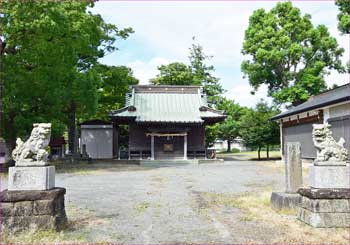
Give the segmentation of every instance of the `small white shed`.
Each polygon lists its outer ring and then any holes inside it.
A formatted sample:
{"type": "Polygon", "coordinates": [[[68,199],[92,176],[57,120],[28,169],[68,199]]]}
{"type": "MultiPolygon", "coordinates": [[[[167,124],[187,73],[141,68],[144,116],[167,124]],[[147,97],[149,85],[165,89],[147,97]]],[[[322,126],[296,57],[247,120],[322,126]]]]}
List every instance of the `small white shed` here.
{"type": "Polygon", "coordinates": [[[113,127],[112,123],[99,120],[93,120],[91,121],[87,121],[80,124],[81,133],[80,142],[80,150],[83,155],[83,149],[85,148],[88,155],[93,159],[113,159],[113,127]]]}

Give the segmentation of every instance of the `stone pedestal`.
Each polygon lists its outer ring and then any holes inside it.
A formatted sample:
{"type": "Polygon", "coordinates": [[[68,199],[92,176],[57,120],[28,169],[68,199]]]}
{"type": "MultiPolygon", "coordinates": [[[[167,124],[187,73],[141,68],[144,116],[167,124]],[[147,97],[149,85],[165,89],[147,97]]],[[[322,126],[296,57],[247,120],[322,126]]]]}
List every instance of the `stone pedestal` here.
{"type": "Polygon", "coordinates": [[[67,221],[66,213],[65,212],[64,197],[66,190],[63,188],[54,188],[50,190],[40,191],[10,191],[6,190],[0,193],[0,227],[1,231],[17,232],[27,229],[50,229],[61,230],[66,225],[67,221]]]}
{"type": "Polygon", "coordinates": [[[310,188],[303,188],[298,191],[302,197],[301,206],[299,210],[298,219],[314,227],[323,228],[327,228],[350,227],[350,189],[340,188],[336,189],[336,188],[327,189],[327,188],[318,189],[310,188]]]}
{"type": "Polygon", "coordinates": [[[327,165],[324,164],[320,165],[316,165],[310,166],[310,187],[317,188],[350,188],[350,166],[349,164],[345,165],[327,165]]]}
{"type": "Polygon", "coordinates": [[[300,187],[302,187],[303,182],[302,175],[302,171],[301,150],[301,146],[299,142],[291,142],[286,144],[285,168],[286,184],[286,192],[289,193],[296,193],[300,187]]]}
{"type": "Polygon", "coordinates": [[[47,190],[51,189],[55,187],[55,166],[44,166],[22,167],[16,167],[18,166],[9,168],[9,176],[8,187],[9,191],[32,190],[47,190]]]}
{"type": "Polygon", "coordinates": [[[290,142],[286,144],[285,153],[286,151],[285,160],[285,172],[286,188],[285,192],[273,192],[271,196],[271,204],[273,208],[281,210],[282,209],[286,209],[297,210],[300,204],[301,200],[301,196],[296,192],[302,185],[302,170],[301,151],[301,147],[299,142],[290,142]]]}
{"type": "Polygon", "coordinates": [[[271,200],[272,207],[279,210],[286,209],[294,210],[298,210],[299,207],[301,202],[301,196],[297,193],[276,192],[275,192],[273,192],[272,191],[271,200]]]}

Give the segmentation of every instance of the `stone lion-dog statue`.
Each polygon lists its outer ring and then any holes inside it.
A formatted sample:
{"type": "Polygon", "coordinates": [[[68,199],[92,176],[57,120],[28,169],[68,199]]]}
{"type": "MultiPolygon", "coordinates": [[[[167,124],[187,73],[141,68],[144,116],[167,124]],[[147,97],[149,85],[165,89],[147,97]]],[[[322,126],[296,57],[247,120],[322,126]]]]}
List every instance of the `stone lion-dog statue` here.
{"type": "Polygon", "coordinates": [[[315,162],[345,162],[347,159],[348,154],[347,150],[344,146],[345,142],[344,138],[341,137],[338,142],[333,138],[330,124],[313,124],[313,130],[312,135],[314,144],[317,150],[317,156],[315,162]]]}
{"type": "Polygon", "coordinates": [[[48,152],[47,150],[49,143],[51,135],[51,123],[34,123],[32,131],[30,136],[28,140],[24,142],[19,138],[17,138],[16,143],[16,147],[12,153],[13,160],[17,161],[15,162],[16,166],[26,166],[41,165],[39,166],[47,165],[48,152]]]}

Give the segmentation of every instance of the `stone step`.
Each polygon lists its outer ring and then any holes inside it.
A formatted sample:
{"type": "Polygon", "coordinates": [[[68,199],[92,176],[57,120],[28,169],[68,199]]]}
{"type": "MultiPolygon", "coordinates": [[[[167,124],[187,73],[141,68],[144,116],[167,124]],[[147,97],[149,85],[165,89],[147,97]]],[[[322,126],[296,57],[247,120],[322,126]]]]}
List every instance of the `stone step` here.
{"type": "Polygon", "coordinates": [[[175,160],[171,159],[173,160],[140,160],[140,164],[141,166],[152,167],[158,167],[171,166],[175,166],[194,165],[198,165],[198,160],[179,160],[175,160]]]}

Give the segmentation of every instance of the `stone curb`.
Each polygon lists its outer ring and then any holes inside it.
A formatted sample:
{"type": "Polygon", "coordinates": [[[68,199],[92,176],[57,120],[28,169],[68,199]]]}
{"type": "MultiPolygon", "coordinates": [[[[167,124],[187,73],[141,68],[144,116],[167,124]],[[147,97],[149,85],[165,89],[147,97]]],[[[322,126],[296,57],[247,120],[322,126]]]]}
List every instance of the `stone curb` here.
{"type": "Polygon", "coordinates": [[[296,192],[298,193],[302,196],[309,197],[307,198],[314,199],[350,199],[350,188],[330,188],[332,189],[324,188],[319,189],[309,188],[301,188],[296,192]]]}
{"type": "Polygon", "coordinates": [[[5,190],[1,192],[0,193],[0,202],[14,202],[27,201],[48,200],[55,199],[61,195],[63,195],[67,192],[65,188],[58,187],[52,188],[54,189],[43,191],[13,191],[5,190]]]}

